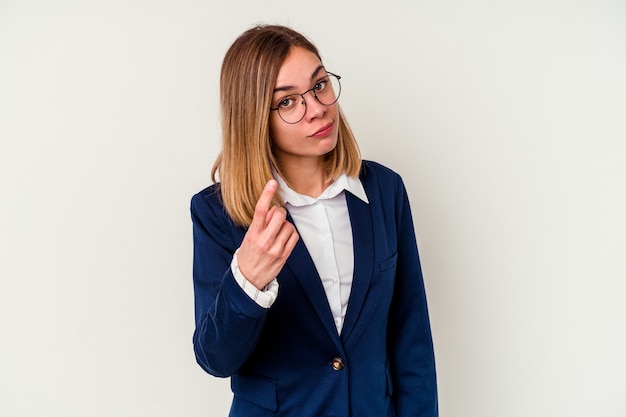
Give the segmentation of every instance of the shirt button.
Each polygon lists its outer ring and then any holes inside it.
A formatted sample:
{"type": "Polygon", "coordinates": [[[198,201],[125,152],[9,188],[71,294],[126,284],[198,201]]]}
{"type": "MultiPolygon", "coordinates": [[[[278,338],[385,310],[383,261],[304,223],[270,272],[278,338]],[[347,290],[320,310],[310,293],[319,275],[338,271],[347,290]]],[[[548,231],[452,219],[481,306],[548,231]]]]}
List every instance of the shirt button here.
{"type": "Polygon", "coordinates": [[[341,370],[344,368],[344,364],[342,359],[340,357],[336,357],[332,360],[331,364],[333,369],[337,371],[341,370]]]}

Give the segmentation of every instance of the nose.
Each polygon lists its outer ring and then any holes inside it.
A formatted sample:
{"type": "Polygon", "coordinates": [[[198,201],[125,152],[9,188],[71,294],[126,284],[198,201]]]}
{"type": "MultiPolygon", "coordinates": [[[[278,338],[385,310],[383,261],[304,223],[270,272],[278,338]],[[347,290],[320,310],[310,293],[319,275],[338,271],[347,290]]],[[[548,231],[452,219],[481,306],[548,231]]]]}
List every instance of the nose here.
{"type": "Polygon", "coordinates": [[[326,112],[327,106],[319,102],[316,97],[312,90],[307,92],[302,95],[303,103],[306,107],[305,108],[305,118],[308,120],[312,120],[316,118],[322,117],[326,112]]]}

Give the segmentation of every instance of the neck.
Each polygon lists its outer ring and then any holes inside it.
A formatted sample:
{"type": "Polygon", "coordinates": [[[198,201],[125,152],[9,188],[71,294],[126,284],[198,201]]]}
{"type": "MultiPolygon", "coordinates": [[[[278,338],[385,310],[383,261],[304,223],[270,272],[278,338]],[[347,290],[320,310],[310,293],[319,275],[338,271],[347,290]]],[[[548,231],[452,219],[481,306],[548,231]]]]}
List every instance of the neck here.
{"type": "Polygon", "coordinates": [[[314,163],[299,163],[295,164],[281,165],[281,173],[284,179],[293,190],[301,194],[316,198],[327,188],[330,183],[327,173],[325,173],[321,163],[318,162],[314,163]]]}

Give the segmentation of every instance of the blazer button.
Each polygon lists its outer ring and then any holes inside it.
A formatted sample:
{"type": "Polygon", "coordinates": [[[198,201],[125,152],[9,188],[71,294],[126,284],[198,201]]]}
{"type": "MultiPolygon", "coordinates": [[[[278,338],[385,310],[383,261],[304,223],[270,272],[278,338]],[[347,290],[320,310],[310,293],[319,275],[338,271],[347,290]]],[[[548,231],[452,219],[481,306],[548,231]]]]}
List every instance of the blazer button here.
{"type": "Polygon", "coordinates": [[[342,359],[340,357],[336,357],[332,360],[331,364],[333,369],[337,371],[341,370],[344,368],[344,364],[342,359]]]}

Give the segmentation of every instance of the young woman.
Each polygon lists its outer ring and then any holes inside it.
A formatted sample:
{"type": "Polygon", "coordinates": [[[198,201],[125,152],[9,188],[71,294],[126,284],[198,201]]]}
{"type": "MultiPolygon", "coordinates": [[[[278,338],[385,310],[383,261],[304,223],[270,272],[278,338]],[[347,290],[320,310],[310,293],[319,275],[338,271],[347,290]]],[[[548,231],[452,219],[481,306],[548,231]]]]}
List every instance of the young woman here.
{"type": "Polygon", "coordinates": [[[258,26],[243,33],[226,53],[221,72],[221,99],[223,147],[211,173],[215,184],[195,195],[191,202],[194,244],[194,279],[196,328],[193,340],[197,361],[206,372],[219,377],[230,377],[234,395],[230,415],[234,417],[278,416],[283,417],[432,417],[438,414],[434,356],[423,281],[409,204],[403,182],[396,173],[374,162],[361,161],[357,144],[337,102],[341,91],[340,77],[326,69],[316,48],[302,35],[284,26],[258,26]]]}

